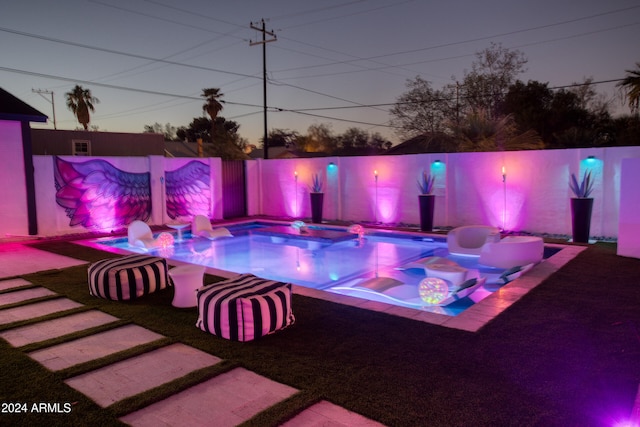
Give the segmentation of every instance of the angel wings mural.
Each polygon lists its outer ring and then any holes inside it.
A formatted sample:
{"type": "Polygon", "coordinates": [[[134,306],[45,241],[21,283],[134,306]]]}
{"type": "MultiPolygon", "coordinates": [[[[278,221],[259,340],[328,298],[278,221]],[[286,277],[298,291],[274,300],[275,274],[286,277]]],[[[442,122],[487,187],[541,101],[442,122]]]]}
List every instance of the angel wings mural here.
{"type": "MultiPolygon", "coordinates": [[[[69,225],[101,229],[123,227],[135,220],[147,221],[150,217],[152,208],[151,195],[150,172],[138,173],[127,172],[117,168],[107,161],[98,159],[81,162],[69,162],[54,156],[54,172],[57,204],[65,209],[66,214],[70,219],[69,225]]],[[[193,161],[173,171],[166,172],[166,183],[165,194],[167,214],[172,220],[181,217],[191,217],[198,214],[209,214],[211,201],[210,182],[210,166],[201,162],[193,161]]]]}
{"type": "Polygon", "coordinates": [[[80,225],[89,228],[112,228],[124,226],[135,220],[145,221],[150,217],[151,207],[150,173],[131,173],[120,170],[107,161],[98,159],[75,163],[54,157],[54,172],[56,191],[56,202],[65,209],[67,215],[70,219],[70,226],[80,225]]]}
{"type": "Polygon", "coordinates": [[[165,172],[166,180],[166,207],[168,216],[172,219],[183,217],[191,218],[196,215],[200,214],[209,217],[211,209],[210,206],[211,201],[210,180],[210,165],[197,161],[192,161],[175,170],[165,172]]]}

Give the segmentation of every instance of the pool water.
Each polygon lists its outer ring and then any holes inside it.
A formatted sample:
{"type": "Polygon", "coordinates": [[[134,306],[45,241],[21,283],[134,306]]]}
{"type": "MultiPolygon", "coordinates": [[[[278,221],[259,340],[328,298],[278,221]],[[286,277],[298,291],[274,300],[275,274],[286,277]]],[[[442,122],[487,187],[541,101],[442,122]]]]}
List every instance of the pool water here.
{"type": "MultiPolygon", "coordinates": [[[[456,315],[496,290],[503,284],[499,277],[505,270],[478,265],[476,257],[453,256],[448,253],[445,239],[417,234],[383,231],[369,231],[361,238],[354,236],[347,239],[315,240],[300,236],[265,232],[274,228],[274,222],[252,222],[226,226],[234,236],[212,240],[191,236],[190,232],[185,232],[182,240],[171,247],[150,251],[158,255],[172,260],[202,265],[219,270],[237,273],[251,273],[264,278],[292,283],[306,287],[417,309],[452,315],[456,315]],[[445,257],[472,271],[478,276],[486,278],[486,283],[470,295],[444,307],[430,305],[423,302],[418,291],[419,284],[426,277],[424,268],[417,261],[434,256],[445,257]],[[393,286],[374,285],[390,278],[393,286]],[[373,281],[374,286],[360,286],[373,281]]],[[[95,244],[129,252],[146,253],[146,249],[131,247],[125,238],[94,239],[95,244]]],[[[320,227],[308,226],[310,233],[325,230],[332,233],[344,235],[345,228],[320,227]]]]}

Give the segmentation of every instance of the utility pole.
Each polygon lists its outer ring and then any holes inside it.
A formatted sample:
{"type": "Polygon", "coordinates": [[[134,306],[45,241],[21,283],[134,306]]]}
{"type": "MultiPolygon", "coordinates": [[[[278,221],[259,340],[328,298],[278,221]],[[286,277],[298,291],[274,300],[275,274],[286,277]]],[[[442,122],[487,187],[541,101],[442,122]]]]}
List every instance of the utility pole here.
{"type": "Polygon", "coordinates": [[[263,47],[263,99],[264,133],[264,138],[263,142],[264,148],[264,159],[268,159],[268,139],[267,116],[267,79],[266,56],[266,43],[276,41],[277,39],[275,33],[272,31],[266,31],[264,19],[261,19],[261,27],[258,27],[251,23],[250,28],[262,32],[262,41],[250,41],[250,46],[259,45],[260,43],[263,47]],[[267,40],[266,35],[272,36],[273,38],[267,40]]]}
{"type": "Polygon", "coordinates": [[[54,99],[54,93],[53,91],[37,89],[32,89],[32,93],[37,93],[45,99],[51,103],[53,112],[53,121],[54,129],[57,129],[56,122],[55,108],[54,99]],[[47,99],[44,95],[46,94],[51,95],[51,100],[47,99]]]}

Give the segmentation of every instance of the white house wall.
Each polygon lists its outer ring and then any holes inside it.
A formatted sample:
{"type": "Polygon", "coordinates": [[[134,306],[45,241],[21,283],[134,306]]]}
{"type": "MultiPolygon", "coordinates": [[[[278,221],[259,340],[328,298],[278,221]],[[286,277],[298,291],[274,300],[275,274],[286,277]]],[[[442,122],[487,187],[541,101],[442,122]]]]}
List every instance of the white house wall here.
{"type": "Polygon", "coordinates": [[[28,234],[27,201],[21,122],[0,120],[0,148],[3,152],[0,156],[0,174],[2,185],[0,185],[0,199],[2,203],[0,210],[0,237],[23,236],[28,234]]]}

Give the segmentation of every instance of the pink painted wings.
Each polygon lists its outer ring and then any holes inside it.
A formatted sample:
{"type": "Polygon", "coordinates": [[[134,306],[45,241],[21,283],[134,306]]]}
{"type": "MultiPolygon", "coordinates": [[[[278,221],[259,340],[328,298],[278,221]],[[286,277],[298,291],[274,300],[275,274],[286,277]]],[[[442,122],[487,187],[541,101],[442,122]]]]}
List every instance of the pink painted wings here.
{"type": "Polygon", "coordinates": [[[54,168],[56,192],[56,202],[65,209],[67,216],[71,219],[70,226],[82,225],[87,228],[97,228],[101,229],[125,226],[135,220],[145,221],[151,216],[150,173],[136,173],[126,172],[117,168],[107,161],[98,159],[75,163],[54,157],[54,168]]]}

